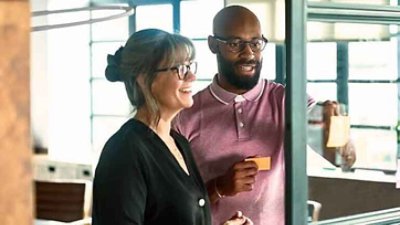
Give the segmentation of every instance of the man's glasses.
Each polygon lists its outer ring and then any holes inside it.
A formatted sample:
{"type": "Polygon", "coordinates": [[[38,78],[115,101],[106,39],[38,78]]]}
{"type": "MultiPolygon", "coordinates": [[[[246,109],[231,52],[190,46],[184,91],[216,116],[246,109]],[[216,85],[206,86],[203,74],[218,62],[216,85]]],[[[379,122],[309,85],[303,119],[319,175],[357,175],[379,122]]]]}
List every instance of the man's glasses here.
{"type": "Polygon", "coordinates": [[[236,53],[240,52],[245,48],[246,44],[248,44],[253,52],[259,52],[263,51],[268,42],[268,41],[263,35],[261,38],[257,38],[253,39],[250,41],[245,41],[241,39],[237,38],[231,39],[225,39],[218,37],[214,36],[213,38],[222,43],[226,45],[230,52],[236,53]]]}
{"type": "Polygon", "coordinates": [[[178,65],[173,67],[160,69],[156,70],[156,72],[160,72],[172,70],[176,70],[178,77],[181,80],[186,80],[190,71],[191,73],[196,74],[197,70],[197,62],[191,62],[189,65],[183,64],[178,65]]]}

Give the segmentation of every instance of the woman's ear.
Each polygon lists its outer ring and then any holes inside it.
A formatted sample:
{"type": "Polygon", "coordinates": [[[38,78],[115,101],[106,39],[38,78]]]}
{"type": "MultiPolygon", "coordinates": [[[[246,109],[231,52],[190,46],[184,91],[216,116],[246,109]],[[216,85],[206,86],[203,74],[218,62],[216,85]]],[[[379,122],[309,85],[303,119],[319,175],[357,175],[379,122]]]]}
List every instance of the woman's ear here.
{"type": "Polygon", "coordinates": [[[136,81],[141,89],[144,90],[145,88],[145,84],[144,77],[141,73],[136,79],[136,81]]]}
{"type": "Polygon", "coordinates": [[[215,53],[219,53],[218,45],[216,40],[210,35],[209,37],[208,35],[208,44],[210,49],[212,53],[217,54],[215,53]]]}
{"type": "Polygon", "coordinates": [[[145,80],[145,76],[142,74],[140,74],[136,79],[137,84],[141,90],[144,95],[151,94],[152,90],[152,86],[154,85],[150,85],[150,88],[147,87],[145,80]]]}

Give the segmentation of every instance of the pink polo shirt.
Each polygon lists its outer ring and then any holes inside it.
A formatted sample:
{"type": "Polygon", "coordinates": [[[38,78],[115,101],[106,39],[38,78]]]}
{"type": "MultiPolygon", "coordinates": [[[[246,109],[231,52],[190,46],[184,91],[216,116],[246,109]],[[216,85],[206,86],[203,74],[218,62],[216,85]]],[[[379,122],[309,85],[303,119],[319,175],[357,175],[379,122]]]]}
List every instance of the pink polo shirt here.
{"type": "MultiPolygon", "coordinates": [[[[205,182],[223,174],[235,163],[251,156],[271,156],[271,170],[258,172],[253,190],[249,192],[242,192],[234,196],[230,196],[220,199],[217,203],[212,205],[212,217],[214,225],[219,225],[231,217],[237,210],[241,211],[253,221],[255,225],[274,225],[285,224],[284,215],[285,170],[284,165],[284,85],[262,80],[251,90],[242,95],[227,92],[218,85],[215,76],[211,85],[194,96],[194,104],[191,108],[183,110],[176,119],[174,128],[189,140],[198,167],[205,182]]],[[[313,99],[309,99],[309,105],[313,103],[313,99]]]]}

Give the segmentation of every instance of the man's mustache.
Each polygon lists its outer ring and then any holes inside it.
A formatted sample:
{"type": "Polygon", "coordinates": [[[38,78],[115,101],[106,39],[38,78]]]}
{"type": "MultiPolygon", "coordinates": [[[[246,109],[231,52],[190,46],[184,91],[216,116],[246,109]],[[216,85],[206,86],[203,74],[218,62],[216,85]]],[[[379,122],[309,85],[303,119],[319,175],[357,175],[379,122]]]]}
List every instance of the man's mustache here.
{"type": "Polygon", "coordinates": [[[235,62],[234,65],[247,64],[256,64],[254,65],[258,66],[262,63],[261,62],[254,60],[242,60],[235,62]]]}

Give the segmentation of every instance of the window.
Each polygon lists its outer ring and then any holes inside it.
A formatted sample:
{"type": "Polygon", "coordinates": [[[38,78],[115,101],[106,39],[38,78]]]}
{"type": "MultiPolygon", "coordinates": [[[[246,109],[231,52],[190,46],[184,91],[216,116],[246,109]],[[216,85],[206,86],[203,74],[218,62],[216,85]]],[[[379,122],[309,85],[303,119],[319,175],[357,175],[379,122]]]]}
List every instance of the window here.
{"type": "Polygon", "coordinates": [[[208,43],[208,36],[212,34],[212,21],[213,17],[223,6],[223,1],[219,0],[218,1],[212,0],[204,0],[200,1],[181,1],[180,4],[181,9],[180,22],[181,26],[180,29],[180,33],[192,39],[196,49],[196,59],[198,62],[198,70],[196,76],[197,79],[194,84],[193,88],[195,93],[209,85],[213,77],[217,72],[217,67],[216,56],[209,50],[208,43]],[[203,18],[201,19],[193,19],[195,18],[203,18]]]}
{"type": "Polygon", "coordinates": [[[309,43],[307,51],[307,75],[308,81],[307,92],[319,101],[334,100],[344,103],[351,122],[351,137],[356,146],[357,160],[355,167],[382,170],[395,170],[397,153],[395,125],[396,126],[398,118],[398,91],[396,80],[398,75],[397,66],[398,59],[397,54],[398,50],[396,38],[392,39],[379,41],[375,40],[358,42],[359,41],[341,42],[345,46],[344,51],[340,51],[335,43],[327,42],[309,43]],[[347,89],[347,93],[339,93],[340,87],[347,89]],[[343,80],[340,76],[348,77],[343,80]]]}
{"type": "MultiPolygon", "coordinates": [[[[124,84],[120,82],[110,82],[105,79],[105,69],[107,65],[107,54],[114,54],[119,47],[124,45],[129,35],[129,17],[121,18],[99,23],[92,23],[90,48],[91,50],[91,75],[88,80],[90,84],[91,112],[88,117],[90,126],[91,153],[96,156],[100,153],[105,143],[112,134],[116,132],[123,123],[129,118],[132,110],[127,96],[125,92],[124,84]]],[[[102,10],[92,15],[95,17],[107,16],[110,12],[102,10]]]]}
{"type": "Polygon", "coordinates": [[[137,6],[136,11],[136,30],[141,30],[147,28],[155,28],[162,29],[169,32],[173,32],[173,8],[171,4],[161,4],[159,5],[149,5],[137,6]]]}
{"type": "Polygon", "coordinates": [[[207,37],[211,34],[212,28],[212,19],[214,14],[223,7],[223,1],[208,0],[206,1],[184,1],[180,2],[180,18],[173,18],[173,4],[161,4],[139,5],[136,7],[135,24],[129,24],[129,18],[124,18],[111,21],[107,24],[100,23],[92,26],[92,43],[91,47],[92,59],[91,94],[92,104],[91,126],[92,144],[93,150],[95,155],[99,154],[105,143],[108,139],[133,113],[122,83],[117,82],[113,83],[107,81],[104,76],[104,72],[106,65],[106,58],[107,54],[114,54],[118,47],[124,44],[129,35],[128,34],[129,27],[134,27],[138,30],[149,28],[157,28],[172,32],[178,32],[192,39],[196,47],[197,53],[196,58],[200,65],[194,87],[195,93],[210,84],[212,78],[217,71],[217,66],[215,57],[208,48],[207,37]],[[174,29],[174,23],[180,19],[180,27],[174,29]],[[201,18],[205,18],[202,20],[193,20],[194,17],[201,18]],[[119,28],[114,33],[115,27],[119,28]],[[156,13],[159,17],[153,17],[156,13]]]}

